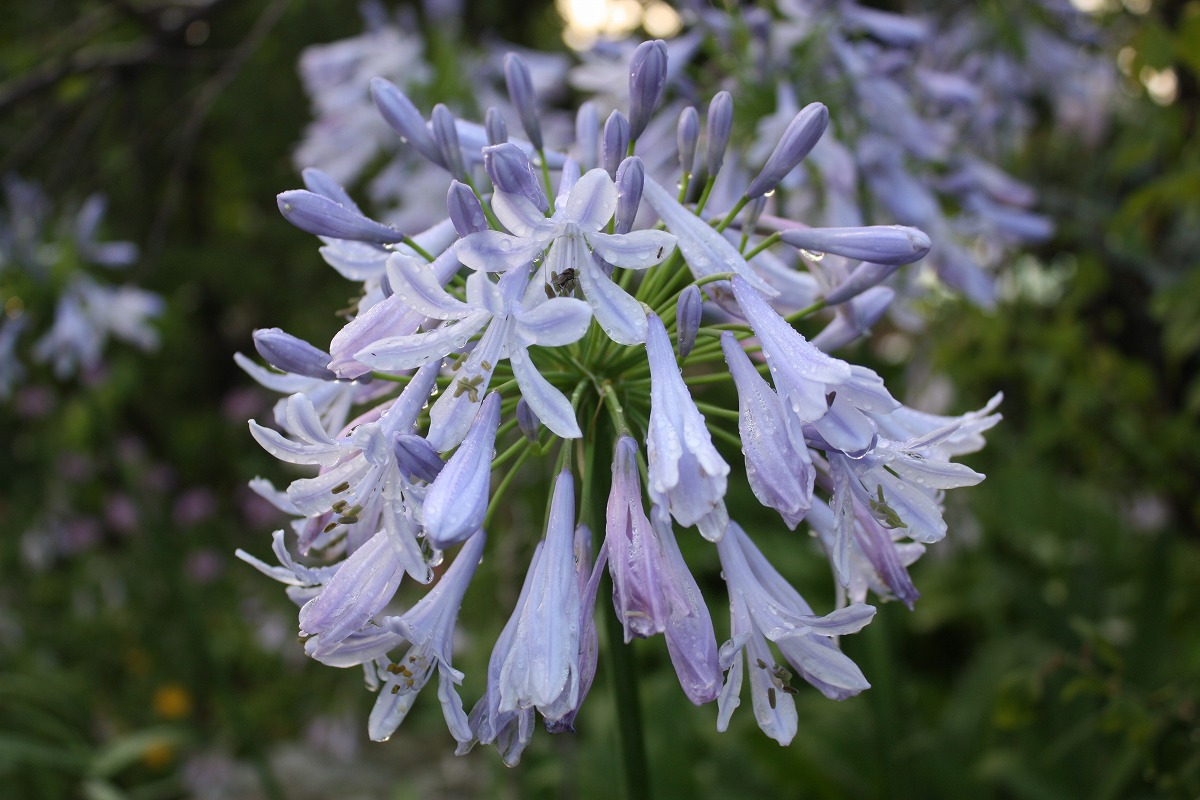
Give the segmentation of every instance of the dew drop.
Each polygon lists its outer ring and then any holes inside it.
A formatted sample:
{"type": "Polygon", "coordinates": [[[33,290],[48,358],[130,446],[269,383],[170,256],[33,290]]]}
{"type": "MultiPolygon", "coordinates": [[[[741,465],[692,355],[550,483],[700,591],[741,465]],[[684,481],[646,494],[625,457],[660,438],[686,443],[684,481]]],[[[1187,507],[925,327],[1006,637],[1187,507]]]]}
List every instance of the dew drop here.
{"type": "Polygon", "coordinates": [[[814,262],[820,262],[825,257],[825,253],[816,251],[811,251],[804,249],[800,249],[800,252],[809,259],[814,262]]]}

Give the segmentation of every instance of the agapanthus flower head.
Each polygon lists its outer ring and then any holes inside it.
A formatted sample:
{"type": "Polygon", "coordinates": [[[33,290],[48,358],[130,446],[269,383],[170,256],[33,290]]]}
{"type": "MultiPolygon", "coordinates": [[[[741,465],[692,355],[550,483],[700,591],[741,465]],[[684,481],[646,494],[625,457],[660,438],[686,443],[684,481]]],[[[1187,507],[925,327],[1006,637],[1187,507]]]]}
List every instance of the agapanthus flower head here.
{"type": "MultiPolygon", "coordinates": [[[[429,124],[399,88],[380,80],[371,86],[381,113],[411,148],[450,173],[429,204],[445,209],[447,220],[406,236],[371,218],[325,173],[305,173],[308,190],[281,194],[287,215],[324,239],[326,259],[363,290],[355,315],[324,350],[274,329],[258,332],[256,344],[277,373],[238,359],[261,382],[292,394],[276,408],[278,432],[253,422],[252,435],[277,458],[317,470],[281,491],[259,479],[254,489],[293,516],[297,550],[330,563],[305,567],[289,554],[283,532],[274,539],[279,567],[247,561],[290,587],[309,655],[334,666],[362,665],[379,696],[368,726],[373,739],[390,736],[436,668],[446,721],[463,754],[479,742],[495,745],[506,764],[518,762],[539,717],[551,733],[573,731],[597,671],[596,601],[603,572],[613,579],[612,612],[626,639],[662,637],[685,698],[699,705],[717,700],[716,725],[726,727],[747,672],[759,726],[780,743],[796,731],[793,674],[835,700],[866,690],[868,679],[835,643],[869,622],[868,592],[912,604],[918,596],[905,567],[944,533],[941,493],[983,477],[950,459],[976,448],[995,419],[992,406],[957,419],[923,416],[898,404],[875,372],[824,352],[868,332],[896,292],[876,283],[926,253],[930,238],[911,226],[812,226],[780,216],[772,188],[793,188],[795,166],[809,154],[822,170],[850,151],[824,142],[830,111],[816,101],[781,123],[774,152],[750,159],[733,133],[733,95],[720,91],[708,107],[706,172],[693,177],[700,116],[672,100],[667,46],[651,41],[636,49],[630,67],[630,116],[615,110],[601,130],[595,103],[572,117],[578,140],[568,153],[547,148],[530,70],[520,56],[505,59],[506,88],[532,146],[510,140],[497,111],[478,127],[436,104],[429,124]],[[558,453],[553,471],[523,482],[548,500],[543,537],[508,540],[530,558],[520,595],[491,651],[483,694],[464,715],[450,658],[459,608],[489,532],[515,518],[507,494],[550,453],[558,453]],[[726,490],[741,481],[792,530],[808,521],[851,603],[818,616],[729,515],[726,490]],[[731,636],[722,648],[702,589],[717,575],[695,575],[683,554],[694,547],[714,549],[728,588],[731,636]],[[432,588],[402,615],[388,612],[405,577],[432,588]],[[823,332],[809,341],[793,323],[834,306],[823,332]],[[462,546],[450,568],[437,578],[443,552],[462,546]],[[719,390],[732,377],[736,407],[719,390]],[[743,165],[766,162],[751,180],[743,165]]],[[[510,525],[504,535],[517,538],[528,526],[510,525]]]]}

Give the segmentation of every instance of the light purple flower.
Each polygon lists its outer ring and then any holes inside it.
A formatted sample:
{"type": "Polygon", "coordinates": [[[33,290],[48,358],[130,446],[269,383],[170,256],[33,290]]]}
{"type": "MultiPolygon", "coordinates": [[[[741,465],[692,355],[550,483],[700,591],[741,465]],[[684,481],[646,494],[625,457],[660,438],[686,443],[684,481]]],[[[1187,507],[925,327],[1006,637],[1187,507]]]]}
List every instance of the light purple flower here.
{"type": "Polygon", "coordinates": [[[714,447],[703,417],[693,402],[681,375],[665,328],[657,316],[650,314],[646,348],[651,372],[651,410],[647,434],[649,465],[649,487],[651,499],[669,509],[672,516],[683,526],[698,525],[701,535],[713,542],[723,536],[728,517],[724,502],[729,467],[714,447]]]}
{"type": "Polygon", "coordinates": [[[392,337],[375,342],[355,355],[356,360],[384,369],[406,369],[465,348],[470,337],[486,326],[487,330],[455,373],[456,381],[432,406],[429,440],[440,452],[448,451],[460,442],[489,385],[496,366],[504,357],[509,360],[523,396],[546,426],[563,438],[578,438],[581,434],[568,399],[540,375],[527,351],[530,345],[561,346],[578,340],[586,331],[591,316],[588,304],[565,296],[549,299],[527,291],[528,265],[521,265],[503,275],[497,287],[481,271],[468,277],[466,303],[447,293],[420,265],[407,261],[396,261],[393,275],[397,295],[426,316],[447,320],[440,326],[425,332],[392,337]]]}
{"type": "Polygon", "coordinates": [[[592,685],[597,667],[599,642],[594,616],[594,611],[601,577],[607,564],[608,548],[603,544],[593,566],[591,551],[591,532],[587,525],[580,524],[575,529],[574,548],[575,569],[580,595],[580,630],[578,647],[579,659],[579,679],[577,688],[569,682],[558,700],[545,710],[547,731],[551,733],[572,732],[574,720],[592,685]]]}
{"type": "Polygon", "coordinates": [[[560,202],[554,216],[548,219],[526,197],[497,191],[492,200],[495,214],[511,233],[485,231],[463,238],[457,246],[457,254],[464,264],[475,269],[495,271],[510,270],[528,263],[548,249],[539,274],[543,281],[554,276],[576,275],[599,325],[614,341],[632,345],[645,340],[645,314],[641,304],[616,285],[591,257],[593,253],[614,266],[626,269],[644,269],[659,263],[672,253],[676,237],[663,231],[645,230],[624,234],[609,234],[601,232],[616,210],[618,197],[615,185],[604,171],[596,168],[583,175],[572,188],[565,203],[560,202]]]}
{"type": "Polygon", "coordinates": [[[777,393],[800,423],[809,423],[820,419],[829,409],[828,388],[829,384],[840,384],[850,380],[852,374],[850,365],[821,352],[781,318],[749,283],[736,276],[732,281],[734,294],[745,318],[759,338],[777,393]]]}
{"type": "Polygon", "coordinates": [[[470,538],[436,585],[402,616],[385,618],[383,628],[402,637],[412,645],[398,661],[380,664],[377,677],[383,682],[369,719],[368,732],[373,741],[386,741],[403,721],[420,691],[429,680],[435,667],[439,670],[438,695],[448,728],[459,743],[471,740],[471,729],[455,686],[462,683],[464,675],[451,665],[455,626],[463,597],[480,561],[487,535],[480,530],[470,538]]]}
{"type": "Polygon", "coordinates": [[[651,513],[651,523],[665,560],[665,572],[675,589],[674,598],[676,604],[664,632],[670,658],[685,696],[694,704],[701,705],[715,699],[720,691],[722,670],[719,662],[718,647],[710,613],[698,586],[681,553],[673,533],[669,513],[661,507],[653,507],[651,513]]]}
{"type": "Polygon", "coordinates": [[[488,503],[492,456],[500,415],[501,396],[494,392],[487,396],[476,416],[465,439],[429,487],[423,509],[426,536],[437,546],[444,547],[463,540],[474,533],[483,523],[488,503]]]}
{"type": "Polygon", "coordinates": [[[254,330],[253,337],[255,346],[261,356],[272,366],[281,371],[323,380],[333,380],[336,376],[326,367],[332,357],[309,343],[285,332],[278,328],[254,330]]]}
{"type": "Polygon", "coordinates": [[[571,473],[564,471],[556,479],[545,539],[539,555],[531,567],[529,594],[513,614],[518,619],[511,646],[500,669],[498,713],[503,713],[536,707],[552,723],[575,706],[580,687],[580,588],[574,565],[574,487],[571,473]]]}
{"type": "Polygon", "coordinates": [[[731,331],[722,333],[721,345],[738,393],[740,409],[738,427],[746,459],[747,477],[752,490],[761,503],[778,511],[791,530],[795,528],[811,506],[815,477],[815,471],[802,433],[792,417],[786,414],[779,398],[753,366],[731,331]]]}
{"type": "MultiPolygon", "coordinates": [[[[869,685],[859,668],[839,650],[832,638],[841,635],[857,632],[871,620],[875,612],[872,606],[855,604],[823,616],[817,616],[803,599],[771,565],[737,523],[730,522],[727,535],[716,545],[731,599],[746,603],[744,611],[755,630],[768,640],[774,642],[790,666],[802,677],[831,699],[844,699],[865,690],[869,685]]],[[[744,636],[751,631],[741,630],[722,650],[723,664],[731,666],[738,653],[752,637],[744,636]]],[[[722,692],[722,701],[727,704],[733,700],[733,691],[722,692]]],[[[779,678],[779,672],[768,662],[768,668],[779,678]]],[[[741,609],[734,609],[735,615],[743,613],[741,609]]]]}
{"type": "Polygon", "coordinates": [[[605,540],[609,553],[609,567],[613,582],[613,601],[616,612],[623,625],[625,643],[635,638],[646,638],[664,631],[676,599],[666,572],[665,556],[650,522],[643,510],[640,475],[637,461],[638,447],[633,438],[627,435],[620,437],[615,447],[612,469],[612,488],[608,499],[605,540]]]}

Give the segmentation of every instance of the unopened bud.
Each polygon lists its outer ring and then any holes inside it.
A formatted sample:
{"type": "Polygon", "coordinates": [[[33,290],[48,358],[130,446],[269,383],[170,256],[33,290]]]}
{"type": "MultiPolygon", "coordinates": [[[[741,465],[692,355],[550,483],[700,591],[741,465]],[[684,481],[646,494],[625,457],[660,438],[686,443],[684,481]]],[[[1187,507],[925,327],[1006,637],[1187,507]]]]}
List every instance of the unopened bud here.
{"type": "Polygon", "coordinates": [[[445,463],[426,439],[416,434],[402,433],[394,436],[394,450],[399,468],[412,479],[417,479],[430,483],[439,475],[445,463]]]}
{"type": "Polygon", "coordinates": [[[457,233],[462,237],[488,229],[488,222],[479,200],[472,190],[466,185],[456,180],[451,182],[447,198],[447,205],[450,218],[457,233]]]}
{"type": "Polygon", "coordinates": [[[595,104],[591,101],[587,101],[580,105],[576,116],[575,127],[575,137],[578,163],[585,172],[599,165],[600,129],[598,114],[595,104]]]}
{"type": "Polygon", "coordinates": [[[544,148],[536,105],[536,101],[528,68],[520,57],[514,53],[507,53],[504,62],[504,71],[509,97],[518,114],[527,137],[536,151],[544,148]]]}
{"type": "Polygon", "coordinates": [[[629,115],[631,140],[636,141],[648,124],[662,97],[666,82],[668,58],[666,44],[661,39],[642,43],[637,47],[630,63],[630,111],[629,115]]]}
{"type": "Polygon", "coordinates": [[[602,139],[602,165],[611,177],[615,178],[615,173],[621,162],[625,158],[628,147],[630,126],[627,118],[618,111],[613,111],[605,123],[602,139]]]}
{"type": "Polygon", "coordinates": [[[524,398],[522,397],[518,402],[516,409],[516,417],[519,428],[525,437],[532,443],[536,443],[538,438],[540,423],[539,418],[524,398]]]}
{"type": "Polygon", "coordinates": [[[529,158],[516,144],[505,143],[484,148],[484,168],[497,190],[511,194],[523,195],[544,213],[550,207],[539,175],[529,158]]]}
{"type": "Polygon", "coordinates": [[[780,234],[782,241],[795,247],[816,253],[830,253],[852,259],[891,265],[903,265],[918,260],[927,254],[931,246],[930,238],[919,229],[907,226],[891,225],[838,228],[816,228],[788,230],[780,234]]]}
{"type": "Polygon", "coordinates": [[[746,191],[746,196],[752,199],[770,191],[803,160],[817,143],[827,127],[829,119],[828,109],[822,103],[812,103],[799,111],[789,125],[763,168],[746,191]]]}
{"type": "Polygon", "coordinates": [[[285,218],[296,227],[308,233],[338,239],[387,244],[403,241],[404,234],[390,227],[369,219],[361,214],[326,197],[306,190],[291,190],[278,194],[277,199],[278,207],[285,218]]]}
{"type": "Polygon", "coordinates": [[[386,79],[376,77],[371,80],[370,88],[376,106],[387,123],[400,134],[402,141],[412,147],[425,158],[438,166],[444,166],[440,149],[426,126],[425,119],[402,91],[386,79]]]}
{"type": "Polygon", "coordinates": [[[676,310],[677,314],[678,350],[680,358],[685,358],[694,346],[702,315],[702,299],[699,287],[694,284],[690,284],[681,293],[677,302],[676,310]]]}
{"type": "Polygon", "coordinates": [[[277,328],[254,330],[253,337],[256,350],[270,365],[281,371],[323,380],[336,380],[336,375],[326,367],[332,359],[329,354],[302,340],[277,328]]]}
{"type": "Polygon", "coordinates": [[[498,109],[494,107],[489,107],[485,114],[485,128],[487,140],[489,145],[495,145],[502,144],[508,141],[508,136],[507,125],[502,115],[498,109]]]}
{"type": "Polygon", "coordinates": [[[618,235],[631,232],[639,206],[644,185],[645,169],[642,160],[636,155],[623,160],[616,171],[617,205],[614,218],[614,230],[618,235]]]}
{"type": "Polygon", "coordinates": [[[694,168],[695,156],[699,135],[699,118],[696,109],[692,106],[688,106],[681,112],[677,127],[677,143],[681,173],[685,175],[690,174],[694,168]]]}
{"type": "Polygon", "coordinates": [[[724,156],[732,130],[733,118],[733,99],[728,91],[721,91],[716,94],[711,101],[706,122],[706,166],[710,177],[715,177],[722,166],[724,156]]]}
{"type": "Polygon", "coordinates": [[[444,167],[456,179],[463,180],[466,176],[454,115],[445,105],[440,103],[434,106],[432,114],[432,132],[441,154],[444,167]]]}

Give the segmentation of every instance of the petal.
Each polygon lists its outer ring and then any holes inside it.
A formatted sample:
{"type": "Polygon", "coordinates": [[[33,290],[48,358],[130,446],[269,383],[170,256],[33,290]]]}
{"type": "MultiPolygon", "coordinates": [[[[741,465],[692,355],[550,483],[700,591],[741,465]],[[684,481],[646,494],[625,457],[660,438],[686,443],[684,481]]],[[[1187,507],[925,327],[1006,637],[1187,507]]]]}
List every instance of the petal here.
{"type": "Polygon", "coordinates": [[[455,373],[455,382],[442,393],[430,409],[430,425],[427,440],[437,452],[446,452],[458,445],[466,434],[481,405],[510,333],[512,321],[506,317],[493,322],[467,359],[455,373]]]}
{"type": "Polygon", "coordinates": [[[266,428],[251,420],[249,424],[251,435],[267,452],[279,459],[291,463],[329,465],[334,463],[345,454],[342,447],[334,444],[321,446],[292,441],[272,429],[266,428]]]}
{"type": "Polygon", "coordinates": [[[574,411],[568,399],[539,373],[524,348],[516,348],[510,355],[510,362],[522,396],[546,427],[559,436],[566,439],[580,438],[582,434],[575,417],[574,411]]]}
{"type": "Polygon", "coordinates": [[[516,321],[516,330],[520,340],[527,344],[555,347],[566,345],[578,341],[586,332],[592,316],[592,309],[587,302],[574,298],[561,297],[549,299],[518,315],[516,321]]]}
{"type": "Polygon", "coordinates": [[[443,325],[431,331],[409,335],[390,337],[376,342],[353,355],[355,359],[374,368],[386,370],[397,370],[412,369],[465,347],[471,336],[486,325],[493,315],[486,311],[478,311],[460,320],[443,325]]]}
{"type": "Polygon", "coordinates": [[[531,200],[520,194],[497,191],[493,196],[491,203],[493,211],[505,228],[517,237],[528,238],[543,238],[553,225],[531,200]]]}
{"type": "Polygon", "coordinates": [[[299,623],[301,632],[307,634],[321,634],[322,639],[318,651],[327,651],[339,642],[362,627],[390,601],[401,581],[404,571],[397,552],[387,532],[380,531],[346,559],[318,597],[309,602],[300,610],[299,623]]]}
{"type": "Polygon", "coordinates": [[[612,341],[621,344],[640,344],[646,340],[646,309],[602,271],[594,259],[583,260],[583,268],[580,272],[580,283],[597,322],[612,341]]]}
{"type": "Polygon", "coordinates": [[[254,362],[241,353],[234,353],[234,361],[259,384],[273,391],[291,394],[302,391],[306,388],[314,384],[314,379],[299,375],[275,372],[267,369],[254,362]]]}
{"type": "Polygon", "coordinates": [[[617,191],[612,179],[605,170],[598,168],[587,172],[577,181],[572,189],[566,206],[562,213],[562,221],[576,224],[583,230],[588,232],[600,230],[613,217],[617,203],[617,191]]]}
{"type": "Polygon", "coordinates": [[[751,269],[742,255],[732,243],[707,223],[677,201],[675,197],[653,179],[647,175],[642,196],[660,216],[668,229],[678,237],[678,247],[694,275],[700,277],[725,272],[732,272],[741,276],[759,291],[769,297],[776,297],[779,293],[762,279],[751,269]]]}
{"type": "Polygon", "coordinates": [[[478,530],[484,519],[488,500],[493,449],[500,415],[500,396],[493,392],[485,400],[461,446],[453,455],[427,491],[424,507],[424,517],[427,539],[440,548],[462,541],[478,530]]]}
{"type": "Polygon", "coordinates": [[[586,235],[586,241],[600,257],[612,265],[626,269],[643,269],[659,264],[673,253],[677,242],[676,236],[665,231],[651,230],[640,230],[622,234],[590,233],[586,235]]]}
{"type": "Polygon", "coordinates": [[[474,233],[458,241],[455,247],[456,254],[463,264],[473,269],[491,272],[503,272],[530,262],[544,250],[548,240],[540,238],[524,238],[497,231],[488,230],[474,233]]]}
{"type": "Polygon", "coordinates": [[[462,318],[478,310],[449,294],[442,286],[430,266],[415,258],[394,254],[388,259],[387,274],[394,294],[404,304],[428,317],[444,320],[462,318]]]}
{"type": "Polygon", "coordinates": [[[857,603],[820,617],[813,616],[805,619],[810,628],[816,633],[823,636],[835,636],[856,633],[868,624],[874,617],[876,610],[873,606],[857,603]]]}

